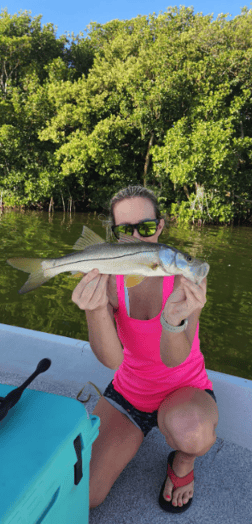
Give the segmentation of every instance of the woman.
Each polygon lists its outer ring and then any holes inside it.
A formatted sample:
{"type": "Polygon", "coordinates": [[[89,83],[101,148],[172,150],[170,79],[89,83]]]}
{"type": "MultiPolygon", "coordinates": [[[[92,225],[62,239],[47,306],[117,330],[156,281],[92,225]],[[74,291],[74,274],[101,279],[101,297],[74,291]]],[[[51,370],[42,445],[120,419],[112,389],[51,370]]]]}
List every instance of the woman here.
{"type": "MultiPolygon", "coordinates": [[[[198,286],[179,275],[167,277],[148,277],[136,286],[128,289],[128,312],[126,308],[127,296],[123,276],[100,275],[98,270],[94,269],[84,276],[73,292],[72,299],[86,313],[91,347],[99,361],[109,368],[117,370],[113,379],[98,402],[93,412],[101,419],[99,435],[93,444],[90,465],[90,508],[94,508],[104,501],[116,479],[137,452],[144,438],[153,427],[157,426],[166,439],[168,445],[175,450],[169,454],[167,476],[160,491],[159,504],[166,511],[183,512],[191,505],[194,488],[193,469],[195,458],[204,455],[216,441],[215,429],[218,423],[218,410],[211,382],[207,376],[198,338],[199,317],[206,300],[206,279],[198,286]]],[[[118,236],[118,227],[139,240],[147,242],[157,242],[165,224],[158,209],[156,197],[153,192],[140,186],[129,186],[111,199],[111,213],[114,233],[118,236]]]]}

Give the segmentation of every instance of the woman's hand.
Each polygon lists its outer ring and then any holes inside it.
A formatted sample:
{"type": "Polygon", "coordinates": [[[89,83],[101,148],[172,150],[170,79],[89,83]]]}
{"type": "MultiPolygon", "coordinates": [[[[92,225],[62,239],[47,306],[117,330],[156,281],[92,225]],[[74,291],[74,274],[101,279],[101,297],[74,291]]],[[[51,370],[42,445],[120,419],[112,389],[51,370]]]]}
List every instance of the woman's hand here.
{"type": "Polygon", "coordinates": [[[101,309],[106,307],[108,303],[107,286],[109,275],[99,274],[99,269],[94,269],[86,273],[74,290],[72,294],[72,301],[77,304],[79,308],[83,310],[87,310],[91,311],[101,309]]]}
{"type": "Polygon", "coordinates": [[[170,324],[174,326],[178,326],[182,320],[187,318],[196,310],[202,309],[206,302],[206,278],[204,278],[200,285],[198,285],[183,277],[181,277],[180,282],[178,286],[175,290],[168,298],[165,305],[164,310],[164,317],[166,321],[170,324]]]}

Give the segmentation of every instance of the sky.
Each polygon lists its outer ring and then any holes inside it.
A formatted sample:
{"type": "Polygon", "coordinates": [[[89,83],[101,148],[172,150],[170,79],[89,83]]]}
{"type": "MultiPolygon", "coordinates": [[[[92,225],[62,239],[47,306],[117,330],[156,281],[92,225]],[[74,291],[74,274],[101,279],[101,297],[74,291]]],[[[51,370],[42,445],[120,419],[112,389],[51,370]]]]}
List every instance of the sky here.
{"type": "MultiPolygon", "coordinates": [[[[50,23],[57,27],[57,36],[67,33],[74,33],[75,36],[82,31],[86,37],[85,30],[91,21],[103,24],[115,19],[124,20],[129,20],[140,15],[147,15],[155,13],[165,12],[169,6],[180,6],[180,3],[169,3],[165,0],[156,0],[155,2],[148,0],[60,0],[1,0],[1,10],[7,8],[8,13],[12,15],[20,11],[31,11],[31,16],[43,15],[41,22],[42,25],[50,23]]],[[[183,5],[194,8],[194,13],[202,12],[204,15],[213,14],[214,19],[221,13],[232,15],[228,18],[233,18],[241,13],[241,8],[247,5],[248,9],[252,9],[252,2],[244,0],[194,0],[194,3],[181,3],[183,5]]]]}

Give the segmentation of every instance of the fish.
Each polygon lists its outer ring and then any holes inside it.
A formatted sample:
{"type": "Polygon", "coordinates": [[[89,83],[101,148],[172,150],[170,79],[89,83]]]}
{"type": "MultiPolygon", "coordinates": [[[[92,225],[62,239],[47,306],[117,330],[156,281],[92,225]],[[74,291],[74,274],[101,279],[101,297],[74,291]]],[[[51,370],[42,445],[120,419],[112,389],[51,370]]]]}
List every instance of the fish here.
{"type": "Polygon", "coordinates": [[[31,274],[28,279],[19,291],[19,294],[24,294],[37,288],[58,274],[70,271],[76,277],[81,276],[95,268],[99,269],[100,274],[123,275],[127,288],[136,286],[146,278],[150,276],[162,276],[181,275],[198,285],[208,274],[210,267],[208,263],[192,257],[187,253],[183,253],[174,247],[159,243],[146,242],[121,233],[118,243],[111,243],[107,242],[87,227],[83,226],[81,237],[76,242],[73,247],[76,252],[57,258],[50,259],[36,258],[25,258],[17,257],[8,259],[6,263],[17,269],[31,274]]]}

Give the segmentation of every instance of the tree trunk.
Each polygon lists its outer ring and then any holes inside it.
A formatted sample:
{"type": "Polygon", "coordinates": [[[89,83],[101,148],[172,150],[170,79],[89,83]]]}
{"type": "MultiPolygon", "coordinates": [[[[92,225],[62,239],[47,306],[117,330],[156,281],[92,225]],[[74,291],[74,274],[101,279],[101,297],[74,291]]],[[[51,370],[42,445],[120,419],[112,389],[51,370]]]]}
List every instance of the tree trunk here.
{"type": "Polygon", "coordinates": [[[152,132],[151,135],[148,146],[145,162],[144,169],[143,183],[143,187],[146,187],[146,181],[148,168],[150,160],[150,148],[152,147],[154,139],[154,132],[152,132]]]}
{"type": "Polygon", "coordinates": [[[244,134],[243,123],[244,122],[240,121],[241,131],[241,138],[244,139],[244,134]]]}
{"type": "Polygon", "coordinates": [[[186,184],[184,184],[183,188],[188,199],[188,201],[190,197],[188,189],[186,184]]]}
{"type": "Polygon", "coordinates": [[[71,215],[73,200],[71,194],[70,197],[68,200],[68,209],[71,215]]]}
{"type": "Polygon", "coordinates": [[[60,191],[62,200],[63,207],[63,211],[65,214],[65,205],[63,196],[62,191],[60,191]]]}
{"type": "Polygon", "coordinates": [[[48,212],[51,213],[49,212],[54,211],[54,204],[53,197],[51,197],[50,201],[49,208],[48,212]]]}

